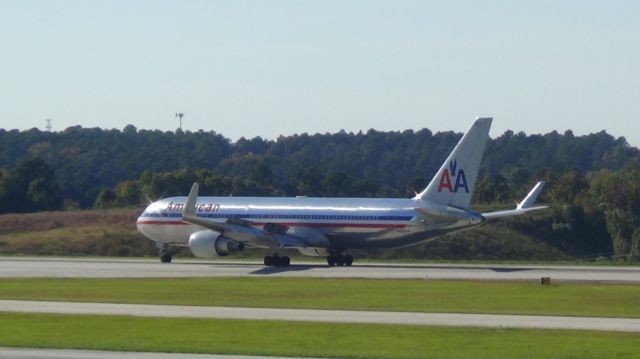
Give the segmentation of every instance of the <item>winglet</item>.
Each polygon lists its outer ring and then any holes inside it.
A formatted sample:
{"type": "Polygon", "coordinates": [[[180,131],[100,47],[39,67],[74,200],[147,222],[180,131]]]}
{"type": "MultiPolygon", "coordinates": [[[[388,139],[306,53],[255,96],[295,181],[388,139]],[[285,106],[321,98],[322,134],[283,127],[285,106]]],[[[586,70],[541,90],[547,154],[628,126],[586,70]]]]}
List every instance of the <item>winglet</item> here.
{"type": "Polygon", "coordinates": [[[539,181],[527,195],[517,206],[517,209],[526,209],[531,208],[537,199],[543,188],[545,184],[545,182],[543,181],[539,181]]]}
{"type": "Polygon", "coordinates": [[[221,233],[226,230],[226,224],[217,222],[203,218],[198,217],[196,214],[196,207],[199,188],[199,184],[195,182],[192,186],[184,206],[182,209],[182,221],[186,223],[198,225],[221,233]]]}
{"type": "Polygon", "coordinates": [[[186,202],[182,210],[182,218],[195,217],[196,215],[196,205],[199,188],[199,185],[196,181],[192,186],[186,202]]]}

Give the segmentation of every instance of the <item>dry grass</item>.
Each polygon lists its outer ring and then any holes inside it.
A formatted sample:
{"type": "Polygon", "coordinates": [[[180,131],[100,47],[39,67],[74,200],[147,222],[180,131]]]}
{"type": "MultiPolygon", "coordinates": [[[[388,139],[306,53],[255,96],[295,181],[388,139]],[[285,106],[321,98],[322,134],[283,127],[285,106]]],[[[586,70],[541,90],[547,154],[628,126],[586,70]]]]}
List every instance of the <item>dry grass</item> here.
{"type": "Polygon", "coordinates": [[[45,212],[29,214],[9,214],[0,216],[0,254],[59,255],[86,255],[131,256],[154,255],[158,252],[152,242],[137,232],[135,222],[141,210],[133,209],[119,209],[117,210],[98,210],[45,212]]]}
{"type": "Polygon", "coordinates": [[[0,235],[13,233],[26,232],[36,232],[68,227],[111,226],[116,226],[126,228],[135,229],[135,222],[141,211],[140,209],[119,209],[117,210],[101,210],[67,211],[44,212],[24,214],[10,214],[0,215],[0,235]]]}

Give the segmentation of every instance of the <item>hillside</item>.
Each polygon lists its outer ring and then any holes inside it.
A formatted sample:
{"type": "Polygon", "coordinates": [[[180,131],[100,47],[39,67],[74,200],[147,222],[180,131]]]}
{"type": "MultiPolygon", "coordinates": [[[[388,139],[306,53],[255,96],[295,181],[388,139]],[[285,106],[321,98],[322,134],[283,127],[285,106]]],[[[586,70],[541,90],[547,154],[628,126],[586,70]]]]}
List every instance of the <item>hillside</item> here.
{"type": "MultiPolygon", "coordinates": [[[[0,254],[9,255],[50,255],[133,256],[156,256],[158,252],[153,243],[136,231],[135,221],[141,210],[123,209],[115,210],[92,210],[0,215],[0,254]]],[[[513,223],[526,224],[527,220],[512,220],[500,224],[488,225],[469,231],[447,236],[419,246],[395,250],[375,251],[361,251],[354,253],[361,258],[472,260],[550,260],[571,259],[566,248],[562,248],[548,240],[540,240],[528,235],[513,225],[513,223]]],[[[183,249],[178,255],[182,256],[191,256],[188,251],[183,249]]],[[[548,216],[538,215],[537,220],[545,221],[548,216]]]]}
{"type": "Polygon", "coordinates": [[[157,251],[152,243],[136,231],[135,222],[140,210],[128,210],[46,212],[27,214],[16,214],[0,215],[0,254],[49,255],[84,255],[129,256],[156,255],[157,251]]]}

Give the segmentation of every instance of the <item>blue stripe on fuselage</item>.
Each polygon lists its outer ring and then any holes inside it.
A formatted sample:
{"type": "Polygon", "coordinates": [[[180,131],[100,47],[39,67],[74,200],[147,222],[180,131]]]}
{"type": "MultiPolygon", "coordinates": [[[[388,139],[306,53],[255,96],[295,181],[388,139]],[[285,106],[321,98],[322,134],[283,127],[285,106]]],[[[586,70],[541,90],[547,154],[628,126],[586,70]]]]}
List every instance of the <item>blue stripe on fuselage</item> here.
{"type": "MultiPolygon", "coordinates": [[[[197,213],[198,217],[205,218],[216,218],[220,219],[233,218],[251,219],[296,220],[337,220],[350,221],[354,220],[361,221],[408,221],[412,219],[412,215],[398,215],[394,216],[388,215],[352,215],[306,214],[249,214],[245,213],[241,214],[233,213],[197,213]]],[[[141,217],[154,218],[181,218],[183,214],[176,212],[144,212],[141,217]]]]}

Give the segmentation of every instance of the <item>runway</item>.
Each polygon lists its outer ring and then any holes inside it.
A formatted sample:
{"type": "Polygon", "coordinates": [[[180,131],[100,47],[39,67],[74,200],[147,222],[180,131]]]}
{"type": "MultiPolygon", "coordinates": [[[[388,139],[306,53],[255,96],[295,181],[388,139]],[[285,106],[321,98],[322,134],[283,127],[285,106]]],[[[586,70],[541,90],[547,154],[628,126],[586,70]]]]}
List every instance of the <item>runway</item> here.
{"type": "Polygon", "coordinates": [[[439,264],[356,263],[351,267],[329,267],[321,263],[295,263],[289,267],[264,267],[261,263],[244,261],[213,261],[182,259],[175,259],[174,263],[166,264],[159,263],[158,259],[118,259],[90,258],[0,257],[0,277],[73,277],[96,278],[195,277],[233,277],[256,276],[339,278],[415,279],[491,280],[500,280],[539,281],[541,277],[551,277],[553,281],[631,283],[640,284],[640,267],[566,266],[528,265],[439,264]]]}
{"type": "MultiPolygon", "coordinates": [[[[91,359],[120,359],[125,358],[138,359],[304,359],[294,357],[277,357],[230,355],[189,354],[177,353],[136,352],[109,351],[89,350],[46,349],[12,348],[4,348],[0,347],[0,358],[3,359],[91,359]]],[[[314,359],[306,357],[305,359],[314,359]]]]}
{"type": "Polygon", "coordinates": [[[42,313],[94,315],[124,315],[148,317],[162,317],[212,319],[273,320],[312,322],[403,325],[475,327],[584,330],[640,332],[640,319],[620,318],[507,315],[403,312],[289,309],[221,307],[166,305],[94,303],[6,300],[5,300],[0,300],[0,312],[42,313]]]}

